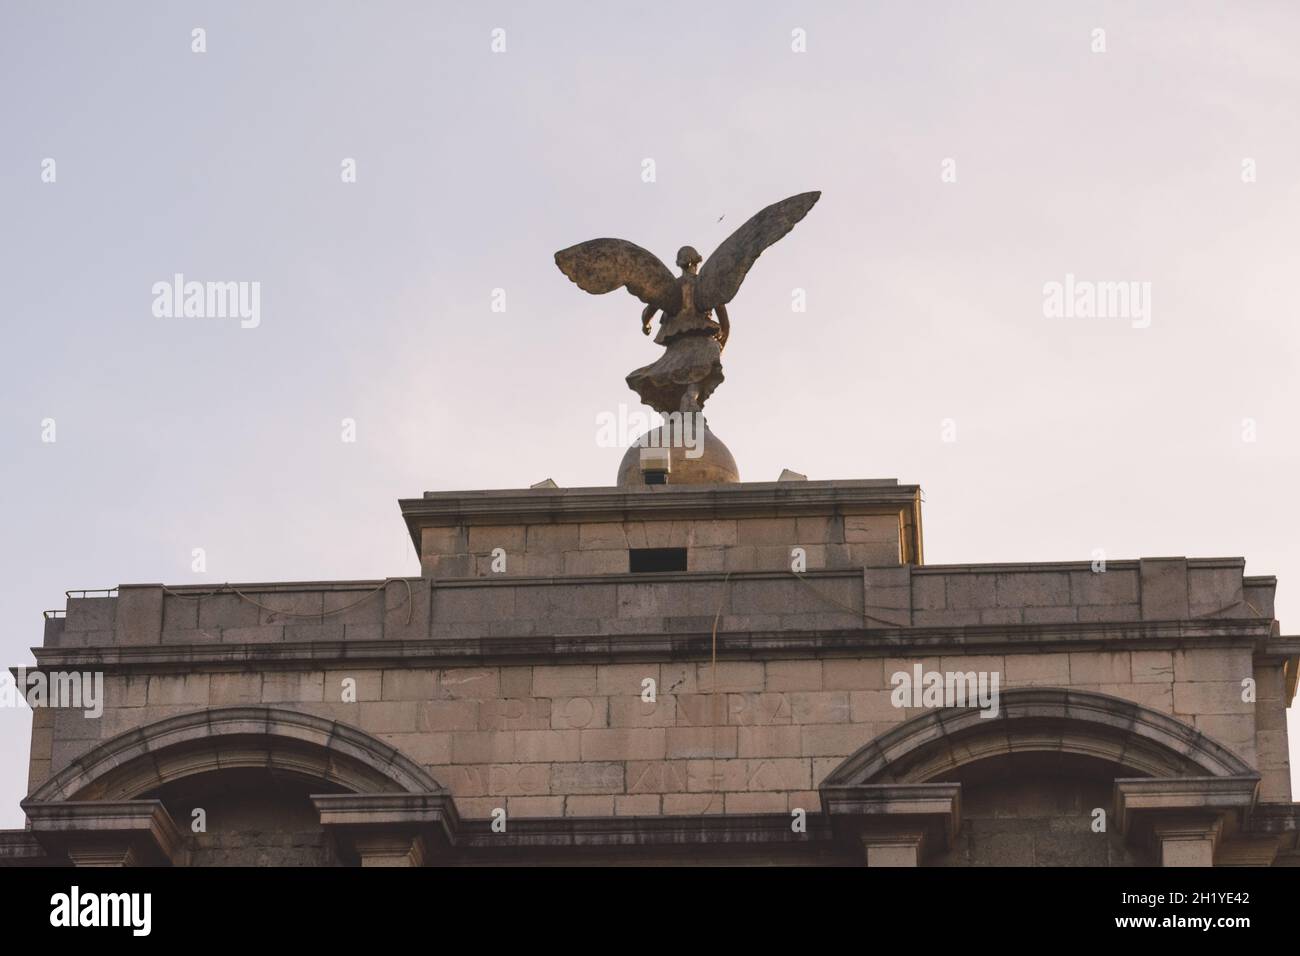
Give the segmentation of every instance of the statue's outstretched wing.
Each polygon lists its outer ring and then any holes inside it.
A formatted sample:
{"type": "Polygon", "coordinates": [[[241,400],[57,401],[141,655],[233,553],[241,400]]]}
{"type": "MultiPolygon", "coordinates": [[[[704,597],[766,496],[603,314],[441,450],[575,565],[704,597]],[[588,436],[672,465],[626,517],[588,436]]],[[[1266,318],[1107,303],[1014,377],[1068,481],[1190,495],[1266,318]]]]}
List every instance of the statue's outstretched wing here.
{"type": "Polygon", "coordinates": [[[819,190],[794,196],[768,206],[756,214],[724,241],[710,256],[701,269],[695,306],[702,311],[729,303],[737,293],[749,269],[764,250],[787,234],[808,212],[821,196],[819,190]]]}
{"type": "Polygon", "coordinates": [[[584,242],[555,253],[556,264],[565,275],[585,291],[594,294],[604,294],[625,285],[630,293],[645,303],[674,315],[680,308],[680,290],[672,273],[655,255],[631,242],[619,239],[603,238],[584,242]]]}

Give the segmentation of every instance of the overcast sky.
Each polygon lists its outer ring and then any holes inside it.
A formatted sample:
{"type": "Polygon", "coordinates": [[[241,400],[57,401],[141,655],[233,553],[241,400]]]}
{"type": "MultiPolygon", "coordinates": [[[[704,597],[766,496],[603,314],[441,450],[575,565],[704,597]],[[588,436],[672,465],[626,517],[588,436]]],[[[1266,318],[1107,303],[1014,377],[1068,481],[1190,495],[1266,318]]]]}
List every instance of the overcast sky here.
{"type": "MultiPolygon", "coordinates": [[[[0,492],[0,645],[6,666],[30,663],[44,609],[64,606],[64,590],[121,584],[377,578],[419,571],[395,501],[431,490],[612,484],[621,452],[596,445],[596,415],[637,403],[622,378],[660,353],[639,331],[640,304],[627,295],[585,296],[554,268],[553,251],[597,235],[630,238],[668,260],[687,242],[706,254],[762,205],[810,188],[824,193],[809,217],[758,262],[732,306],[725,383],[708,402],[709,424],[731,447],[745,480],[773,480],[785,466],[817,478],[894,478],[924,487],[927,563],[1116,559],[1169,555],[1246,557],[1248,574],[1276,574],[1283,633],[1300,627],[1298,313],[1300,190],[1300,8],[1293,3],[351,3],[9,3],[0,11],[0,492]],[[260,321],[155,317],[152,286],[179,273],[190,279],[260,283],[260,321]],[[1150,283],[1147,316],[1046,318],[1044,284],[1078,281],[1150,283]],[[807,312],[791,311],[793,289],[806,290],[807,312]],[[356,420],[356,442],[341,441],[342,419],[356,420]],[[193,29],[206,30],[206,53],[192,53],[193,29]],[[191,571],[193,549],[205,550],[207,573],[191,571]],[[355,160],[356,183],[341,182],[344,160],[355,160]]],[[[31,712],[0,710],[0,826],[21,826],[31,712]]]]}

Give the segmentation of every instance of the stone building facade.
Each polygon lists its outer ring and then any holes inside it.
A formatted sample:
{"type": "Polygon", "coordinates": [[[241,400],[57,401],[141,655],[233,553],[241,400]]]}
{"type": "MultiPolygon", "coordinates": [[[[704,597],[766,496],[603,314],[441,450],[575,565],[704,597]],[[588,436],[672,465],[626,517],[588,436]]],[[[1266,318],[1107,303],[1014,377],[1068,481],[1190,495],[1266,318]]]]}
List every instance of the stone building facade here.
{"type": "Polygon", "coordinates": [[[0,861],[11,864],[473,865],[507,863],[780,863],[822,865],[1290,865],[1300,861],[1284,714],[1295,693],[1300,639],[1282,636],[1274,611],[1275,578],[1246,575],[1243,558],[1146,558],[1133,561],[932,566],[924,564],[919,488],[890,481],[786,481],[431,493],[399,504],[421,562],[421,575],[387,580],[202,586],[123,585],[108,594],[71,593],[65,611],[48,613],[36,667],[44,674],[103,672],[103,715],[66,707],[34,709],[25,829],[0,833],[0,861]],[[992,689],[996,706],[953,693],[992,689]]]}

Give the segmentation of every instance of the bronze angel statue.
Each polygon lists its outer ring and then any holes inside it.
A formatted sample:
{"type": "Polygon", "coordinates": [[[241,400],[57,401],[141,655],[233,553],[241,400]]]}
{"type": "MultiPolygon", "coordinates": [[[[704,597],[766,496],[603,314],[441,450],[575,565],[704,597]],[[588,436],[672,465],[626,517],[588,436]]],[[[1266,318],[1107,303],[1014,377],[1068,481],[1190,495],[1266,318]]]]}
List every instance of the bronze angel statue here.
{"type": "Polygon", "coordinates": [[[799,194],[764,208],[728,237],[701,266],[702,257],[691,245],[678,250],[676,263],[683,273],[677,278],[654,254],[628,241],[609,238],[593,239],[555,253],[555,261],[562,272],[587,293],[603,294],[625,286],[629,292],[647,305],[641,314],[642,332],[649,336],[654,315],[662,312],[656,343],[665,346],[665,352],[655,363],[629,373],[626,380],[643,402],[663,414],[699,412],[709,396],[723,380],[720,356],[729,336],[730,326],[726,305],[736,296],[746,274],[761,253],[792,230],[818,200],[820,191],[799,194]]]}

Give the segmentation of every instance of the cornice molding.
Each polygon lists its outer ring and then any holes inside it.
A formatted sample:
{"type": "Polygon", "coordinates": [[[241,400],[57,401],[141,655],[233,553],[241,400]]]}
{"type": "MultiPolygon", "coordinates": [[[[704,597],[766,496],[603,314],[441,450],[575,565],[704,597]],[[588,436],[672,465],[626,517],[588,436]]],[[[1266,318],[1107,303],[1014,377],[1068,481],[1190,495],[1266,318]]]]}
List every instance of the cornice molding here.
{"type": "Polygon", "coordinates": [[[725,484],[701,486],[651,486],[637,491],[615,488],[550,489],[429,493],[422,497],[397,502],[408,527],[520,523],[696,519],[714,517],[785,517],[801,514],[827,514],[839,509],[868,510],[874,508],[889,511],[919,507],[920,486],[899,484],[893,480],[847,481],[725,484]]]}
{"type": "MultiPolygon", "coordinates": [[[[715,643],[710,631],[682,633],[500,637],[233,644],[179,644],[33,648],[38,670],[93,668],[109,672],[237,668],[290,669],[333,667],[343,660],[354,666],[426,666],[459,667],[492,664],[600,663],[614,661],[708,659],[715,643]]],[[[825,658],[954,652],[977,653],[1137,648],[1150,651],[1188,646],[1231,646],[1249,642],[1258,655],[1289,654],[1292,645],[1270,640],[1271,622],[1246,619],[1215,619],[1202,621],[1124,622],[1075,624],[883,628],[725,632],[716,635],[717,656],[722,659],[825,658]]]]}

